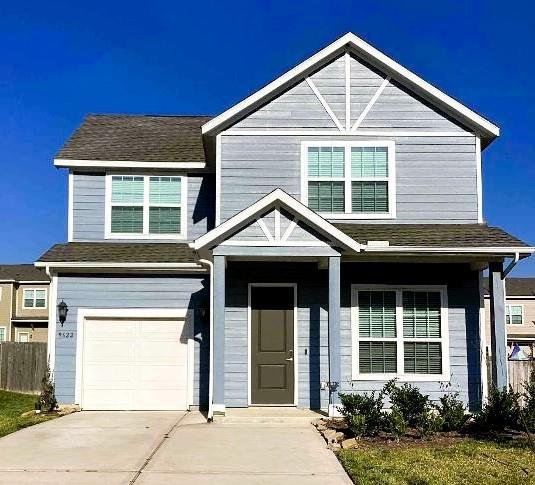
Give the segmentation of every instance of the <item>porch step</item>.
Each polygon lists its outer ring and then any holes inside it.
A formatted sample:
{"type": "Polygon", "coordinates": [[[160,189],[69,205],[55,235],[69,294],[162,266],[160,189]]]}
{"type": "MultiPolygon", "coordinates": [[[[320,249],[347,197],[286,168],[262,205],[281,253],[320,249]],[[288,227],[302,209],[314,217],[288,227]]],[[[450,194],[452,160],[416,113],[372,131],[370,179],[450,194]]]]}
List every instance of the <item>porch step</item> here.
{"type": "Polygon", "coordinates": [[[221,424],[267,424],[298,425],[300,426],[311,423],[315,420],[326,416],[326,414],[318,410],[303,409],[292,407],[250,407],[248,408],[227,408],[224,416],[218,415],[214,415],[214,422],[221,424]]]}

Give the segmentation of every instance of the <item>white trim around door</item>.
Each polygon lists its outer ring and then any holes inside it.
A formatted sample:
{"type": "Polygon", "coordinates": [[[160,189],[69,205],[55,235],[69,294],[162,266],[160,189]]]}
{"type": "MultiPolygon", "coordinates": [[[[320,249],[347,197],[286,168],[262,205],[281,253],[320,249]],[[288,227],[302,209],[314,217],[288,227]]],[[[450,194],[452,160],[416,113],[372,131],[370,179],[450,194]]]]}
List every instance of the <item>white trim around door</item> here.
{"type": "Polygon", "coordinates": [[[248,283],[247,329],[248,354],[247,366],[248,406],[253,406],[251,393],[251,367],[252,363],[251,358],[251,291],[252,287],[288,287],[293,288],[294,292],[294,353],[294,403],[288,405],[298,406],[298,338],[298,320],[297,313],[298,309],[297,304],[297,283],[248,283]]]}

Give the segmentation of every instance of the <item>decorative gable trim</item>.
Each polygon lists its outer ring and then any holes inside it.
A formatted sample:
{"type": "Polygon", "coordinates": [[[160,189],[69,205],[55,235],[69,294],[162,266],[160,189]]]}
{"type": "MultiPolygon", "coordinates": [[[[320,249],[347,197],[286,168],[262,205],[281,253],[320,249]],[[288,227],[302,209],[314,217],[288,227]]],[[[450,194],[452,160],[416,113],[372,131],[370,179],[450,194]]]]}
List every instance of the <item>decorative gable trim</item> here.
{"type": "MultiPolygon", "coordinates": [[[[400,82],[407,88],[411,90],[462,123],[469,126],[489,142],[500,134],[498,127],[483,117],[430,84],[392,59],[370,45],[352,33],[348,33],[343,36],[320,51],[281,76],[202,126],[202,133],[205,134],[222,130],[238,119],[289,87],[297,80],[307,76],[321,64],[330,61],[345,52],[347,60],[347,51],[351,52],[374,65],[379,69],[400,82]]],[[[346,130],[350,132],[351,128],[346,121],[346,130]]]]}
{"type": "MultiPolygon", "coordinates": [[[[190,244],[193,249],[198,250],[208,246],[222,243],[224,239],[255,219],[266,236],[266,240],[262,245],[293,246],[297,243],[287,240],[298,225],[298,221],[302,221],[328,238],[334,240],[343,248],[359,252],[365,247],[352,239],[316,213],[279,188],[272,192],[210,231],[190,244]],[[271,206],[275,207],[275,219],[274,234],[266,227],[262,228],[261,216],[271,206]],[[279,209],[281,207],[295,214],[295,218],[282,234],[281,228],[281,217],[279,209]]],[[[247,241],[235,242],[247,245],[247,241]]],[[[299,242],[299,246],[307,245],[299,242]]],[[[320,245],[327,245],[323,241],[320,245]]],[[[312,245],[312,241],[307,244],[312,245]]],[[[319,242],[314,242],[315,246],[319,242]]]]}

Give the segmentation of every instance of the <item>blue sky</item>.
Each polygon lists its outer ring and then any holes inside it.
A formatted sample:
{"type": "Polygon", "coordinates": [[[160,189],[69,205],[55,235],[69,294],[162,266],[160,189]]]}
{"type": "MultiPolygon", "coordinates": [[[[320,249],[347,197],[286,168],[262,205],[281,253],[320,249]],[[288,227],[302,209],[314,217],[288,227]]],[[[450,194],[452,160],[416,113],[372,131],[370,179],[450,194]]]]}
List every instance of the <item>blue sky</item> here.
{"type": "MultiPolygon", "coordinates": [[[[53,168],[51,158],[86,113],[217,114],[346,32],[351,30],[399,62],[499,125],[503,135],[483,153],[484,214],[490,224],[497,225],[535,245],[535,109],[533,83],[535,68],[532,59],[535,46],[535,8],[531,3],[511,2],[507,8],[499,1],[323,1],[158,2],[69,2],[62,0],[54,2],[4,2],[0,9],[0,162],[4,170],[0,182],[0,263],[33,261],[53,243],[66,241],[66,173],[53,168]]],[[[515,276],[535,275],[535,257],[518,265],[515,276]]]]}

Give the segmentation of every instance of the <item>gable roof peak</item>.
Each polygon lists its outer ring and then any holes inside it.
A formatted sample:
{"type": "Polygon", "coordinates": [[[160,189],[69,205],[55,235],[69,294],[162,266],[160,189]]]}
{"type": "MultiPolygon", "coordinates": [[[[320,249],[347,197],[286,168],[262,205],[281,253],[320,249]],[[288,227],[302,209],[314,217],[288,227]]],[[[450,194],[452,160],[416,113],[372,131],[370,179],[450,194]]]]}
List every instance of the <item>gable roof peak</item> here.
{"type": "Polygon", "coordinates": [[[336,40],[251,95],[212,119],[202,126],[202,134],[214,134],[223,130],[270,100],[274,98],[324,64],[344,53],[349,52],[357,56],[391,77],[411,91],[467,127],[482,138],[482,147],[486,146],[500,134],[499,127],[455,99],[446,94],[377,49],[352,32],[348,32],[336,40]]]}

